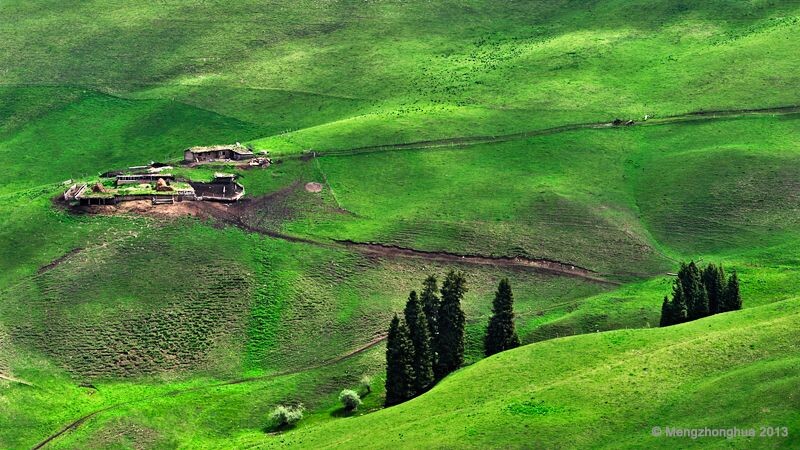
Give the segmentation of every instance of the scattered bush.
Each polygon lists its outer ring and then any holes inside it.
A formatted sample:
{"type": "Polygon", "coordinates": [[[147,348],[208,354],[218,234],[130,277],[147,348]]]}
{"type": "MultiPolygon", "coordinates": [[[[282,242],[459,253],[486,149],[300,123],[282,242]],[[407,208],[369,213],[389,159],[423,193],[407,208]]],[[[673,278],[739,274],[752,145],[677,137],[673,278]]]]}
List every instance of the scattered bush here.
{"type": "Polygon", "coordinates": [[[289,406],[279,405],[273,410],[269,417],[272,427],[276,429],[287,428],[293,426],[303,418],[303,414],[304,408],[302,404],[295,406],[289,406]]]}
{"type": "Polygon", "coordinates": [[[340,392],[339,399],[346,411],[355,411],[362,402],[358,393],[349,389],[345,389],[340,392]]]}
{"type": "Polygon", "coordinates": [[[360,386],[364,393],[364,395],[371,393],[371,387],[372,379],[369,375],[365,375],[361,378],[360,382],[360,386]]]}

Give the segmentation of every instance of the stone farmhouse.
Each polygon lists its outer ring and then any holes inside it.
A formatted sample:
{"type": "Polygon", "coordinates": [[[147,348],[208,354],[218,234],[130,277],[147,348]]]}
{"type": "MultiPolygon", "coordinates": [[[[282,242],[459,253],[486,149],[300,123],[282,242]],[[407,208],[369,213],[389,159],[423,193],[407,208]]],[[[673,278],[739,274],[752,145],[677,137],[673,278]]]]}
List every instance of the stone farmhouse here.
{"type": "Polygon", "coordinates": [[[187,163],[192,163],[218,161],[228,161],[230,160],[237,161],[253,159],[254,155],[252,151],[238,143],[231,145],[225,145],[205,146],[191,147],[184,150],[184,161],[187,163]]]}

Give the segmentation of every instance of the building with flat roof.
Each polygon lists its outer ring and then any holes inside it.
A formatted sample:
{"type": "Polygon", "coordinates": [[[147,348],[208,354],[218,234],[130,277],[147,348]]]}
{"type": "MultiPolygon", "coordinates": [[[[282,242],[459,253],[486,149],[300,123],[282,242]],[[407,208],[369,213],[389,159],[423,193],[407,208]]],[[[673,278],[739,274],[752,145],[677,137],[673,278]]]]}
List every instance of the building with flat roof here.
{"type": "Polygon", "coordinates": [[[252,151],[238,143],[231,145],[225,145],[205,146],[191,147],[184,150],[184,161],[188,163],[232,160],[236,161],[253,159],[254,155],[252,151]]]}

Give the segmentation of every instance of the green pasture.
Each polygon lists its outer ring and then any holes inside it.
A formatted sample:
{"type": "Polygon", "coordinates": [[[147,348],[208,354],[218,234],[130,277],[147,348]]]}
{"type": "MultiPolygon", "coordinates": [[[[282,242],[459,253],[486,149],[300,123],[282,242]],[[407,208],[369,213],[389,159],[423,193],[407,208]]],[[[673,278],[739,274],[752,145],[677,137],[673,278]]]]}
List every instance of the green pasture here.
{"type": "Polygon", "coordinates": [[[298,427],[290,433],[266,437],[253,433],[235,443],[262,447],[371,448],[450,446],[477,448],[495,447],[522,448],[602,447],[711,448],[792,448],[798,443],[798,436],[744,438],[682,438],[651,435],[653,427],[706,428],[758,428],[775,424],[794,430],[800,425],[797,394],[794,388],[798,380],[798,301],[793,299],[664,329],[617,331],[552,340],[501,353],[455,373],[427,393],[403,404],[359,418],[298,427]]]}
{"type": "Polygon", "coordinates": [[[465,0],[393,2],[246,1],[74,2],[9,0],[0,4],[0,143],[0,448],[29,448],[81,417],[97,412],[48,445],[61,448],[400,447],[646,447],[793,448],[799,443],[797,338],[800,250],[800,115],[790,110],[749,114],[742,110],[797,106],[799,6],[794,2],[634,0],[495,2],[465,0]],[[452,268],[466,271],[467,365],[420,398],[382,411],[383,335],[392,316],[428,274],[442,275],[452,268]],[[235,212],[240,228],[212,219],[77,214],[54,201],[71,183],[152,161],[174,164],[176,177],[207,182],[218,171],[235,173],[247,194],[235,212]],[[717,262],[740,275],[745,310],[658,330],[660,306],[679,261],[717,262]],[[504,276],[511,280],[522,348],[482,360],[482,338],[496,284],[504,276]],[[517,265],[482,265],[368,252],[350,241],[452,255],[553,260],[590,270],[609,284],[543,272],[517,265]],[[271,167],[240,169],[219,163],[191,168],[177,165],[186,146],[236,143],[270,151],[271,167]],[[789,438],[677,441],[649,436],[653,426],[790,426],[789,438]],[[277,403],[306,404],[306,417],[294,430],[268,435],[266,416],[277,403]],[[363,375],[374,376],[373,390],[355,417],[345,417],[336,400],[341,388],[355,388],[363,375]],[[634,127],[579,127],[617,118],[636,120],[634,127]],[[669,116],[727,110],[723,117],[707,114],[668,124],[669,116]],[[307,182],[322,183],[322,193],[307,192],[307,182]]]}

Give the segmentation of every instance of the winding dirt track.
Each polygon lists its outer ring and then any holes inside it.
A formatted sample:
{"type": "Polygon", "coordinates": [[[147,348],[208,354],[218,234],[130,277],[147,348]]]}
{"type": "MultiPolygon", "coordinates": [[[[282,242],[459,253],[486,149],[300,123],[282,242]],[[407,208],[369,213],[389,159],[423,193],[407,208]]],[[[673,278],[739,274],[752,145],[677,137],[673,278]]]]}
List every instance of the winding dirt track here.
{"type": "MultiPolygon", "coordinates": [[[[392,144],[368,146],[345,149],[324,149],[312,151],[314,156],[346,156],[367,153],[403,150],[413,150],[449,147],[460,147],[480,144],[505,142],[558,133],[586,129],[626,128],[626,125],[616,125],[612,122],[588,122],[500,135],[493,135],[456,137],[392,144]]],[[[641,122],[634,122],[633,127],[666,125],[683,122],[696,122],[729,119],[751,116],[766,115],[788,115],[800,113],[800,105],[792,105],[776,107],[764,108],[698,111],[677,115],[654,118],[641,122]]]]}
{"type": "MultiPolygon", "coordinates": [[[[266,235],[273,238],[302,243],[329,248],[339,248],[353,250],[362,254],[390,258],[410,258],[423,259],[429,261],[500,267],[513,267],[525,269],[547,274],[579,278],[592,282],[611,285],[621,285],[618,281],[606,279],[600,274],[591,270],[567,263],[545,259],[536,259],[521,257],[494,257],[479,255],[458,254],[444,251],[426,251],[385,244],[369,242],[358,242],[350,240],[340,240],[322,241],[309,238],[289,235],[283,233],[259,228],[248,224],[239,217],[232,219],[228,216],[224,221],[247,231],[266,235]]],[[[613,275],[628,276],[632,274],[611,274],[613,275]]]]}
{"type": "Polygon", "coordinates": [[[378,345],[386,339],[387,335],[381,334],[362,346],[346,353],[318,363],[298,368],[273,373],[268,375],[235,379],[223,382],[172,391],[162,395],[148,397],[114,404],[88,413],[80,417],[46,438],[33,447],[34,450],[42,448],[57,438],[80,427],[85,422],[97,415],[106,411],[129,405],[140,403],[166,396],[174,397],[193,392],[219,387],[272,379],[283,376],[295,374],[337,364],[362,353],[378,345]]]}
{"type": "MultiPolygon", "coordinates": [[[[487,266],[520,268],[546,274],[573,277],[592,282],[611,285],[620,285],[618,281],[606,279],[604,275],[624,277],[653,275],[628,273],[622,274],[602,274],[570,263],[545,259],[520,257],[502,257],[479,255],[460,254],[443,251],[429,251],[371,242],[358,242],[344,239],[338,240],[293,235],[252,225],[247,219],[249,204],[246,200],[238,204],[227,206],[219,203],[207,202],[183,202],[181,208],[191,209],[191,214],[198,217],[213,219],[225,224],[234,226],[246,231],[294,243],[301,243],[324,248],[354,251],[366,255],[396,259],[397,258],[422,259],[430,261],[487,266]]],[[[138,211],[138,214],[161,217],[160,209],[152,208],[138,211]]],[[[259,202],[271,196],[265,196],[258,198],[259,202]]],[[[284,189],[291,189],[294,185],[284,189]]]]}
{"type": "Polygon", "coordinates": [[[465,255],[442,251],[431,252],[377,243],[362,243],[349,240],[336,240],[335,242],[357,250],[363,253],[392,257],[419,258],[432,261],[503,267],[533,268],[537,272],[581,278],[588,281],[604,284],[618,285],[622,283],[603,278],[594,271],[571,264],[545,259],[533,259],[521,257],[490,257],[479,255],[465,255]]]}

